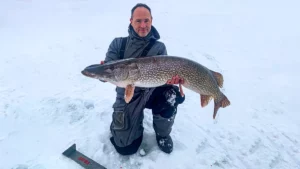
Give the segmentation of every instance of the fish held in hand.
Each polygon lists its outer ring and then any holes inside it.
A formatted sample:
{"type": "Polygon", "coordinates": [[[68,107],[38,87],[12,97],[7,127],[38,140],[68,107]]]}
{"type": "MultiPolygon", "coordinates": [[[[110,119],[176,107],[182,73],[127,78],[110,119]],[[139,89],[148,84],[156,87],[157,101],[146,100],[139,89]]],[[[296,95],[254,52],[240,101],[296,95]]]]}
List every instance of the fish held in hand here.
{"type": "Polygon", "coordinates": [[[186,88],[200,94],[201,107],[208,105],[211,99],[214,99],[214,109],[213,118],[215,118],[220,107],[224,108],[230,105],[230,101],[228,99],[220,90],[223,86],[223,77],[220,73],[213,71],[194,61],[186,58],[175,56],[163,56],[156,56],[124,59],[116,61],[112,61],[104,64],[96,64],[86,67],[82,72],[83,75],[93,78],[109,82],[119,87],[125,88],[125,100],[128,104],[133,96],[134,88],[137,87],[144,87],[148,88],[161,86],[166,84],[171,79],[176,76],[184,79],[181,84],[186,88]]]}

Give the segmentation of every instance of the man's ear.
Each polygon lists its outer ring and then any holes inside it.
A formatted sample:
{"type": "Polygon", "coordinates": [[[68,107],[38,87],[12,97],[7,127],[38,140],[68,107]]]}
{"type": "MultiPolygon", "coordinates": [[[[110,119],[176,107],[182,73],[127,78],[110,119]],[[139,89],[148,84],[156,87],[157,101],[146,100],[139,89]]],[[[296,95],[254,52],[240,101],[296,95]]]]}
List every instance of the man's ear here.
{"type": "Polygon", "coordinates": [[[133,20],[131,17],[130,20],[131,25],[133,20]]]}

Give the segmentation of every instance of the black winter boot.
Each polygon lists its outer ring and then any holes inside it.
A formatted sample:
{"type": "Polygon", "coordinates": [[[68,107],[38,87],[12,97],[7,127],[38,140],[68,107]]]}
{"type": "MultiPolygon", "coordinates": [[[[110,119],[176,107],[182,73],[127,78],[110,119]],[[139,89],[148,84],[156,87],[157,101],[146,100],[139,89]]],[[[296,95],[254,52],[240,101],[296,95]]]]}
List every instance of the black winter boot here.
{"type": "Polygon", "coordinates": [[[158,146],[163,152],[170,154],[173,150],[173,142],[171,136],[169,135],[165,137],[162,137],[158,135],[156,135],[156,138],[158,146]]]}

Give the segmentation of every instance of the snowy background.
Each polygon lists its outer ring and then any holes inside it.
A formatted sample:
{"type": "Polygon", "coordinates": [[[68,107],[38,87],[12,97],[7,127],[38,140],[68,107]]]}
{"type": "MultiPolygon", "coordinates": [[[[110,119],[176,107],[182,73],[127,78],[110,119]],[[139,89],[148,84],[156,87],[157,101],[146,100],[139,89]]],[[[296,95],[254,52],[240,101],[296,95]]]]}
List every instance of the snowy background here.
{"type": "Polygon", "coordinates": [[[102,2],[97,0],[1,0],[0,5],[0,169],[81,169],[79,165],[60,154],[73,143],[77,143],[77,149],[109,169],[167,169],[222,169],[300,169],[300,113],[297,104],[299,96],[300,48],[300,2],[296,0],[278,1],[264,0],[224,1],[212,0],[208,1],[188,0],[182,1],[164,0],[141,1],[152,7],[153,17],[153,24],[158,30],[161,36],[161,41],[165,43],[169,54],[193,59],[215,71],[222,73],[224,77],[224,93],[231,102],[230,106],[219,110],[217,118],[213,120],[213,101],[206,108],[201,108],[199,95],[185,88],[186,100],[179,108],[171,136],[174,142],[174,152],[168,155],[160,151],[156,144],[152,121],[151,111],[146,108],[144,123],[145,130],[143,146],[149,149],[147,156],[142,157],[137,154],[127,157],[119,156],[109,142],[109,131],[116,86],[83,76],[80,72],[87,66],[104,60],[107,48],[114,37],[127,36],[127,30],[131,8],[140,1],[125,1],[119,0],[102,2]]]}

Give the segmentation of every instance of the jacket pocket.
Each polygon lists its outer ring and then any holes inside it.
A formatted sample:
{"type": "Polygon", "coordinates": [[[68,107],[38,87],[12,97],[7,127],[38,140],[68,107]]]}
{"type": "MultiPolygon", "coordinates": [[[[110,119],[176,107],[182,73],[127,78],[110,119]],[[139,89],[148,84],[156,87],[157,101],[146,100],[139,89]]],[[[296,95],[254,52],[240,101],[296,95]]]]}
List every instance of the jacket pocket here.
{"type": "Polygon", "coordinates": [[[128,129],[130,121],[129,122],[128,112],[126,110],[126,102],[125,104],[121,102],[121,103],[119,102],[113,106],[114,108],[113,117],[112,115],[113,120],[112,122],[112,126],[111,126],[113,130],[120,131],[124,131],[128,129]]]}

